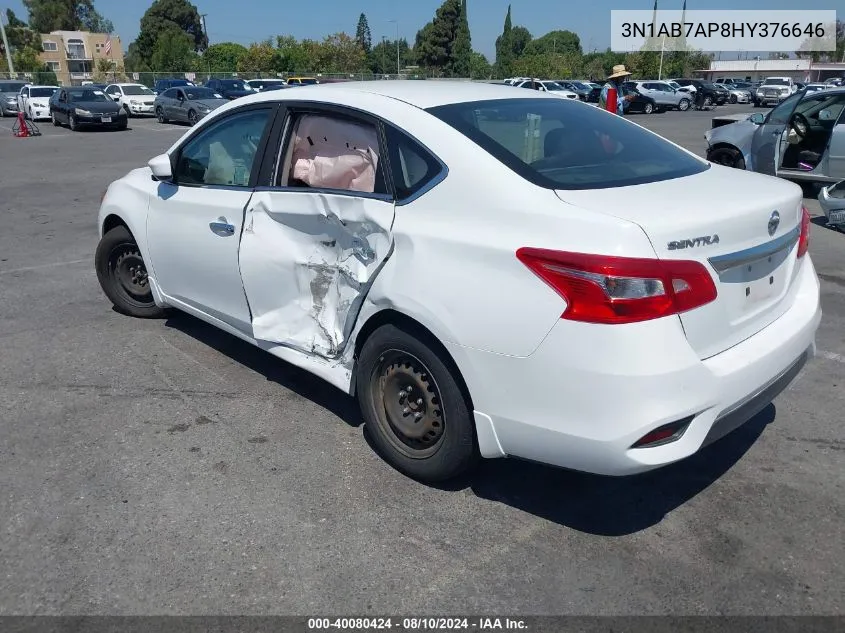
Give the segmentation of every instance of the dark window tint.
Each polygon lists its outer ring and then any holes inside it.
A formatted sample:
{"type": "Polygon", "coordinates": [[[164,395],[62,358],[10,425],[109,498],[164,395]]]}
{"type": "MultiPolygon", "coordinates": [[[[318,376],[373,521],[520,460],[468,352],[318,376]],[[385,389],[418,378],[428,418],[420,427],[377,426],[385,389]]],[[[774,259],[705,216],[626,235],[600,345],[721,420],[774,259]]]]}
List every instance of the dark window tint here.
{"type": "Polygon", "coordinates": [[[55,93],[56,89],[54,88],[33,88],[29,90],[31,98],[38,98],[51,97],[55,93]]]}
{"type": "Polygon", "coordinates": [[[203,87],[201,88],[189,88],[185,89],[185,93],[189,99],[193,100],[212,99],[219,98],[219,94],[208,88],[203,87]]]}
{"type": "Polygon", "coordinates": [[[178,184],[218,185],[248,187],[251,175],[256,166],[257,152],[271,113],[271,109],[263,109],[234,114],[226,117],[211,126],[189,141],[179,152],[175,177],[178,184]]]}
{"type": "Polygon", "coordinates": [[[392,176],[397,200],[401,201],[414,195],[436,178],[444,168],[436,158],[418,143],[393,127],[386,127],[386,139],[389,150],[392,176]]]}
{"type": "Polygon", "coordinates": [[[73,102],[87,102],[91,103],[96,102],[109,102],[110,100],[102,91],[96,90],[85,89],[81,90],[76,90],[68,91],[69,100],[73,102]]]}
{"type": "Polygon", "coordinates": [[[620,187],[661,181],[692,175],[709,169],[708,164],[688,154],[667,141],[620,117],[567,100],[503,99],[440,106],[427,111],[455,128],[521,176],[539,186],[556,189],[594,189],[620,187]]]}
{"type": "Polygon", "coordinates": [[[176,89],[171,88],[163,92],[161,96],[166,98],[170,98],[175,99],[177,95],[177,93],[176,89]]]}

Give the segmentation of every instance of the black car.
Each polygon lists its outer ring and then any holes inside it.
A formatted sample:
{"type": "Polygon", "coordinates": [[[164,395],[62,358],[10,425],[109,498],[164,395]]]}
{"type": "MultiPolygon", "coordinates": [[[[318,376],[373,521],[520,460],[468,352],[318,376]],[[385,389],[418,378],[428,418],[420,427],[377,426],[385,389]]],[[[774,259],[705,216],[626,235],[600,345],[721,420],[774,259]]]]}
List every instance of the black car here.
{"type": "Polygon", "coordinates": [[[696,101],[701,93],[704,100],[703,103],[705,106],[712,105],[724,105],[728,100],[731,94],[725,89],[717,86],[711,82],[695,79],[677,79],[674,81],[683,87],[692,86],[696,91],[696,101]]]}
{"type": "Polygon", "coordinates": [[[647,96],[642,94],[633,87],[633,84],[627,83],[622,85],[622,92],[624,97],[630,97],[630,99],[626,99],[627,103],[624,112],[625,114],[632,113],[641,113],[650,114],[664,111],[653,98],[647,96]]]}
{"type": "Polygon", "coordinates": [[[577,94],[580,100],[587,101],[590,93],[593,89],[592,87],[582,82],[570,80],[560,80],[555,82],[557,83],[566,89],[577,94]]]}
{"type": "Polygon", "coordinates": [[[156,94],[160,94],[171,88],[176,87],[194,86],[195,84],[185,79],[171,78],[169,79],[161,79],[156,81],[154,91],[156,94]]]}
{"type": "Polygon", "coordinates": [[[231,100],[250,95],[255,93],[243,80],[237,79],[212,79],[205,83],[206,87],[220,94],[225,98],[231,100]]]}
{"type": "Polygon", "coordinates": [[[98,127],[123,130],[127,129],[127,114],[118,103],[109,98],[103,91],[86,86],[61,88],[54,93],[50,100],[49,107],[52,120],[55,126],[68,125],[72,131],[76,131],[83,127],[98,127]]]}
{"type": "Polygon", "coordinates": [[[591,87],[590,91],[587,95],[586,101],[590,103],[597,103],[599,102],[602,89],[601,87],[591,87]]]}

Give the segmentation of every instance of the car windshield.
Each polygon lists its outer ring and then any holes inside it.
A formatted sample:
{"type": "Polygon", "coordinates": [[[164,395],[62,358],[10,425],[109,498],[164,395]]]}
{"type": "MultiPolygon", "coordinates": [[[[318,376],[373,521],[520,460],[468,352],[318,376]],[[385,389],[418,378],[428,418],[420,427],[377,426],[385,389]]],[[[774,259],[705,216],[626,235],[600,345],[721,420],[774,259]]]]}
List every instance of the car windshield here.
{"type": "Polygon", "coordinates": [[[710,166],[663,139],[622,118],[566,100],[552,100],[530,98],[468,102],[435,107],[428,111],[460,132],[515,172],[538,186],[554,189],[596,189],[622,187],[674,179],[706,171],[710,166]]]}
{"type": "Polygon", "coordinates": [[[244,81],[238,80],[222,80],[220,83],[224,89],[235,90],[244,90],[248,89],[244,81]]]}
{"type": "Polygon", "coordinates": [[[34,88],[30,90],[30,97],[34,98],[38,98],[49,97],[53,95],[58,88],[34,88]]]}
{"type": "Polygon", "coordinates": [[[0,83],[0,92],[19,92],[27,84],[21,83],[0,83]]]}
{"type": "Polygon", "coordinates": [[[300,83],[304,85],[314,85],[318,83],[316,79],[310,78],[306,78],[298,80],[298,83],[300,83]]]}
{"type": "Polygon", "coordinates": [[[124,95],[134,96],[147,95],[151,96],[155,94],[154,92],[145,86],[124,86],[122,87],[124,95]]]}
{"type": "Polygon", "coordinates": [[[785,86],[789,85],[789,81],[787,79],[777,78],[769,78],[771,79],[766,79],[763,85],[776,85],[785,86]]]}
{"type": "Polygon", "coordinates": [[[194,88],[186,88],[184,91],[188,99],[191,100],[216,99],[221,98],[221,96],[213,90],[201,87],[194,88]]]}
{"type": "Polygon", "coordinates": [[[105,93],[99,90],[89,89],[85,89],[83,90],[74,90],[68,91],[68,100],[71,102],[107,102],[111,101],[105,94],[105,93]]]}

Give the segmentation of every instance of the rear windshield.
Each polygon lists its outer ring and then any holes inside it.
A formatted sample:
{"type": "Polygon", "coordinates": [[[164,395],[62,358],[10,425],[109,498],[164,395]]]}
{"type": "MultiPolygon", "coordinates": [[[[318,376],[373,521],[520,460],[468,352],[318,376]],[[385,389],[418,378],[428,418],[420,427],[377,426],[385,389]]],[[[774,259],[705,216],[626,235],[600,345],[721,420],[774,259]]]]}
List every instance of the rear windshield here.
{"type": "Polygon", "coordinates": [[[709,164],[690,155],[661,138],[622,118],[575,101],[554,99],[517,98],[453,104],[429,109],[430,113],[456,129],[515,172],[536,185],[553,189],[595,189],[621,187],[662,181],[691,175],[708,170],[709,164]]]}

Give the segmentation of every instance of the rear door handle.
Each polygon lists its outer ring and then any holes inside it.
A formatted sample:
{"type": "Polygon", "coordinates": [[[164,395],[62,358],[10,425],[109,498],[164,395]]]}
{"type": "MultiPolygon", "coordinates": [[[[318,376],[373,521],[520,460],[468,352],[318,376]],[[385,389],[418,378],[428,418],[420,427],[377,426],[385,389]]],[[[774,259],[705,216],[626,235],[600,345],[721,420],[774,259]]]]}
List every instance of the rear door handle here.
{"type": "Polygon", "coordinates": [[[229,224],[225,217],[221,217],[216,221],[209,224],[211,231],[217,235],[225,237],[234,235],[235,231],[235,225],[229,224]]]}

